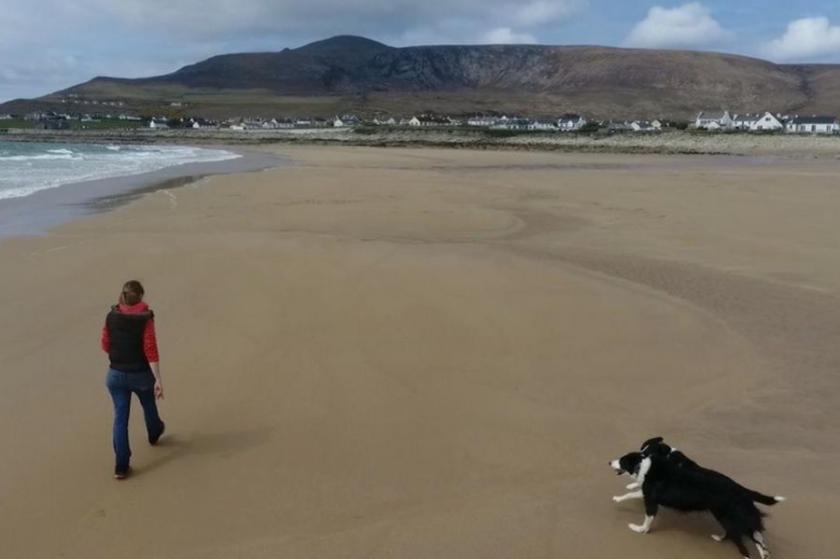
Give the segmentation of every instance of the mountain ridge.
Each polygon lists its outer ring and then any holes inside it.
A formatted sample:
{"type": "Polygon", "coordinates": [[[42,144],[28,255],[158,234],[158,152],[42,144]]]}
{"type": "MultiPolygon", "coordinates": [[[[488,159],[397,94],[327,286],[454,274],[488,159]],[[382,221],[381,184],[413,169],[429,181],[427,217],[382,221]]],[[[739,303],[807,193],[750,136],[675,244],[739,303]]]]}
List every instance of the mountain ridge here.
{"type": "MultiPolygon", "coordinates": [[[[565,46],[527,45],[445,45],[394,47],[363,37],[340,35],[291,49],[269,52],[221,54],[180,68],[170,74],[136,79],[101,76],[30,102],[47,106],[72,96],[89,100],[121,100],[131,111],[172,111],[173,104],[213,116],[305,114],[318,117],[343,112],[402,114],[421,111],[458,113],[513,112],[536,115],[575,111],[602,118],[657,117],[688,119],[702,109],[815,113],[840,113],[840,64],[778,64],[742,55],[681,50],[632,49],[583,45],[565,46]]],[[[9,107],[27,103],[20,100],[4,104],[9,107]]]]}

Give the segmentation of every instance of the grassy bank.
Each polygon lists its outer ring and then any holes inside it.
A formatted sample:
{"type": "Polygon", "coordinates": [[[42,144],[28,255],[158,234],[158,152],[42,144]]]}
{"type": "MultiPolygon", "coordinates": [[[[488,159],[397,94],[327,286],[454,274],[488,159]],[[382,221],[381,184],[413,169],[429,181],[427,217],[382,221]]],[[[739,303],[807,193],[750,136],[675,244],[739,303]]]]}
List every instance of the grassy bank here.
{"type": "Polygon", "coordinates": [[[484,149],[510,149],[543,151],[672,154],[786,155],[832,157],[840,156],[840,137],[736,134],[708,134],[684,131],[672,131],[656,134],[588,134],[467,129],[421,129],[365,127],[354,129],[253,130],[237,131],[225,129],[171,130],[125,129],[77,130],[60,131],[12,129],[1,136],[6,140],[111,143],[156,143],[257,145],[264,144],[319,144],[382,147],[438,147],[484,149]]]}

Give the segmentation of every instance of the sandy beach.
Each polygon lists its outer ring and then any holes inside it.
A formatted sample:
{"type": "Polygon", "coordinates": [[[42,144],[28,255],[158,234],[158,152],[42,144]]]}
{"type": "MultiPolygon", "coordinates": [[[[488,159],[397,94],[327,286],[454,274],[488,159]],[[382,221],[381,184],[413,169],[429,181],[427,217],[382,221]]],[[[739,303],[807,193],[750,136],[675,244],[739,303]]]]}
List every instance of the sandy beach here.
{"type": "Polygon", "coordinates": [[[301,146],[275,146],[292,163],[267,171],[211,177],[176,189],[154,192],[112,211],[61,226],[47,235],[0,242],[0,438],[5,446],[0,468],[0,554],[11,559],[68,558],[529,558],[736,558],[736,549],[707,537],[716,528],[711,518],[661,512],[648,536],[627,529],[644,516],[639,502],[612,503],[628,480],[614,476],[606,462],[661,434],[694,459],[758,490],[790,499],[769,511],[767,539],[776,559],[836,557],[840,486],[840,342],[840,161],[830,158],[623,155],[301,146]],[[142,279],[156,316],[166,394],[160,410],[169,428],[159,447],[147,446],[136,399],[131,426],[134,476],[122,483],[112,480],[111,403],[103,383],[108,362],[97,345],[103,319],[123,280],[142,279]]]}

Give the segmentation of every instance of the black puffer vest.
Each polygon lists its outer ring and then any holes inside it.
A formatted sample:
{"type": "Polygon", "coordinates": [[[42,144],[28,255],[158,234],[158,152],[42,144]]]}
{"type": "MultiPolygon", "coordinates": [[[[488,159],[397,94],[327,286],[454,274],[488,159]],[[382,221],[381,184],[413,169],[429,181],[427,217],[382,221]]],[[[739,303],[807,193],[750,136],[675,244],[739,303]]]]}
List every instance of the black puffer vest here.
{"type": "Polygon", "coordinates": [[[145,372],[150,370],[149,364],[144,352],[143,343],[143,336],[146,323],[155,316],[152,311],[135,314],[124,314],[119,311],[118,306],[113,306],[106,318],[106,325],[110,339],[109,356],[111,368],[124,372],[145,372]]]}

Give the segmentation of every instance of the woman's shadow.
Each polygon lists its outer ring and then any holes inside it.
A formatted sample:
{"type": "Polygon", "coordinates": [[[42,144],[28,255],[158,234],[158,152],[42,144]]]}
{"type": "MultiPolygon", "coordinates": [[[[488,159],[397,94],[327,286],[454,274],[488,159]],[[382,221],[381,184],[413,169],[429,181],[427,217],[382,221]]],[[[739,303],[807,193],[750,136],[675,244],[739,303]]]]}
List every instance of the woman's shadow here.
{"type": "Polygon", "coordinates": [[[215,456],[221,458],[227,458],[256,447],[262,446],[268,443],[273,430],[270,426],[261,428],[212,433],[197,432],[184,435],[177,433],[167,434],[162,437],[155,446],[163,451],[155,458],[138,468],[138,473],[148,473],[164,466],[173,461],[190,455],[207,456],[215,456]]]}

